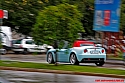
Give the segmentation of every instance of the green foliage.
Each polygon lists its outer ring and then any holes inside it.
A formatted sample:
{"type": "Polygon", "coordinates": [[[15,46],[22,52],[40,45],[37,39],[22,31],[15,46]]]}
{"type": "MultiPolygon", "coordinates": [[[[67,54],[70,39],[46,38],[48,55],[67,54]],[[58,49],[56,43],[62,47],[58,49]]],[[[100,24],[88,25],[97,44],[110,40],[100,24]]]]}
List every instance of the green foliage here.
{"type": "Polygon", "coordinates": [[[44,42],[48,44],[52,43],[52,41],[57,40],[66,40],[72,42],[78,38],[78,34],[76,33],[80,32],[84,32],[83,26],[81,22],[82,14],[78,11],[76,6],[68,4],[62,4],[55,6],[51,6],[45,7],[45,9],[39,12],[39,15],[37,17],[36,24],[34,26],[32,35],[36,41],[39,41],[44,42]]]}
{"type": "MultiPolygon", "coordinates": [[[[125,32],[125,1],[123,0],[122,1],[121,8],[121,12],[120,25],[120,29],[124,32],[125,32]]],[[[124,33],[124,34],[125,34],[125,33],[124,33]]]]}
{"type": "Polygon", "coordinates": [[[4,21],[3,25],[12,27],[13,30],[17,30],[16,31],[25,35],[30,35],[31,29],[33,26],[35,22],[36,18],[37,14],[38,16],[38,11],[42,9],[44,5],[44,3],[40,0],[2,0],[1,5],[2,3],[2,8],[3,10],[7,10],[8,12],[8,19],[4,19],[4,21]]]}
{"type": "MultiPolygon", "coordinates": [[[[89,35],[94,35],[94,32],[96,32],[92,30],[93,26],[94,3],[95,0],[1,0],[0,3],[0,9],[7,10],[8,10],[9,16],[9,18],[7,19],[3,19],[3,25],[9,26],[12,27],[12,30],[16,30],[16,31],[25,35],[30,35],[31,32],[34,24],[36,25],[36,18],[38,15],[39,11],[43,10],[44,7],[48,8],[48,6],[55,6],[66,3],[75,6],[77,6],[77,9],[81,12],[82,16],[81,15],[80,20],[82,23],[83,28],[84,26],[85,32],[89,35]]],[[[125,18],[125,2],[124,0],[120,0],[122,1],[121,8],[121,12],[120,25],[120,29],[123,30],[124,33],[125,29],[125,18]]],[[[61,17],[59,22],[59,24],[61,20],[62,22],[62,27],[64,27],[63,23],[66,23],[63,21],[67,20],[69,22],[68,16],[67,18],[63,17],[61,17]],[[65,20],[61,19],[64,18],[65,20]]],[[[58,22],[56,22],[53,26],[57,26],[58,22]]],[[[43,25],[46,26],[52,26],[52,23],[49,25],[43,25]]],[[[72,25],[75,26],[72,24],[68,24],[67,22],[68,25],[72,25]]],[[[60,28],[61,31],[64,28],[60,28]]],[[[56,8],[54,7],[54,8],[58,10],[58,8],[56,8]]],[[[47,21],[48,23],[48,19],[46,19],[47,21]]],[[[57,19],[53,19],[51,20],[55,20],[57,19]]],[[[65,14],[67,13],[65,12],[64,12],[65,14]]],[[[69,15],[69,14],[70,13],[66,14],[69,15]]],[[[49,33],[51,32],[46,32],[49,33]]],[[[54,11],[53,9],[52,11],[54,11]]],[[[59,20],[58,18],[57,20],[59,20]]],[[[56,16],[57,18],[57,15],[56,16]]],[[[59,18],[59,15],[58,16],[59,18]]],[[[51,37],[50,38],[51,40],[51,37]]]]}
{"type": "Polygon", "coordinates": [[[91,30],[93,29],[93,23],[94,9],[94,1],[96,0],[57,0],[59,1],[55,0],[49,0],[49,3],[47,4],[52,5],[57,5],[63,3],[69,3],[69,4],[77,6],[79,11],[81,12],[83,17],[82,16],[81,21],[85,30],[85,32],[89,35],[95,36],[94,35],[95,31],[91,30]]]}

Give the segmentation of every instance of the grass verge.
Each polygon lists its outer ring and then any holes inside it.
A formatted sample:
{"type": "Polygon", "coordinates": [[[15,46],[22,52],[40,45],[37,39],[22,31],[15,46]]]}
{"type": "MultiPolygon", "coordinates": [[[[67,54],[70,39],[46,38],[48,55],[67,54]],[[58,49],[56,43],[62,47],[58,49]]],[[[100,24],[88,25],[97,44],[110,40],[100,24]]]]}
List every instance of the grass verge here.
{"type": "Polygon", "coordinates": [[[122,60],[123,60],[123,53],[121,53],[117,56],[114,54],[107,54],[107,58],[109,59],[122,60]]]}
{"type": "Polygon", "coordinates": [[[112,74],[121,75],[125,75],[125,70],[111,69],[101,67],[97,67],[91,66],[93,67],[89,66],[82,66],[78,65],[80,66],[74,65],[68,65],[60,64],[57,66],[53,64],[38,63],[27,62],[23,62],[11,61],[0,61],[0,66],[11,67],[27,68],[44,69],[57,70],[69,71],[80,72],[86,72],[97,73],[112,74]]]}

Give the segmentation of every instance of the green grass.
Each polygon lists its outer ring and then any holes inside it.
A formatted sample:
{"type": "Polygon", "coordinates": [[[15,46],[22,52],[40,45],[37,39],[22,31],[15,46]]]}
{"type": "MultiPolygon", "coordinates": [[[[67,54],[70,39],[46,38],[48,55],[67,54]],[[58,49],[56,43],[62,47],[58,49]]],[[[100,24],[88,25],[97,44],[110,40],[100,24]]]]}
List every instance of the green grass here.
{"type": "Polygon", "coordinates": [[[91,66],[93,67],[89,66],[82,66],[78,65],[77,67],[77,65],[73,65],[59,64],[56,66],[55,64],[51,64],[39,63],[26,62],[22,62],[10,61],[0,61],[0,66],[12,67],[27,68],[43,69],[58,70],[70,71],[81,72],[88,72],[97,73],[112,74],[121,75],[125,75],[125,70],[111,69],[101,67],[97,67],[91,66]]]}

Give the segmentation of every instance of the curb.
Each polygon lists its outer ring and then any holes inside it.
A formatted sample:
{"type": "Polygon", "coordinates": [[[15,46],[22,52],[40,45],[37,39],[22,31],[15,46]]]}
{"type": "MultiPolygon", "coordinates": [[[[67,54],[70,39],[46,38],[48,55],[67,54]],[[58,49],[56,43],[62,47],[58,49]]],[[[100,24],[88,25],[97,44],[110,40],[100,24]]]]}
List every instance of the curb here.
{"type": "Polygon", "coordinates": [[[109,74],[96,73],[84,72],[77,72],[69,71],[55,70],[41,69],[25,68],[12,67],[8,67],[0,66],[0,70],[9,70],[18,71],[22,71],[35,72],[47,73],[51,73],[62,74],[68,74],[77,75],[81,75],[94,76],[108,77],[117,78],[125,78],[125,75],[121,75],[109,74]]]}
{"type": "Polygon", "coordinates": [[[107,59],[107,61],[105,62],[106,64],[113,64],[113,65],[123,65],[124,66],[124,63],[123,60],[118,60],[118,59],[107,59]],[[116,62],[114,63],[114,61],[118,61],[118,62],[116,62]],[[108,60],[111,60],[111,61],[108,61],[108,60]],[[112,61],[112,62],[111,62],[112,61]],[[120,61],[120,62],[119,61],[120,61]]]}
{"type": "Polygon", "coordinates": [[[117,63],[109,62],[105,62],[105,64],[109,64],[118,65],[123,65],[124,67],[124,63],[117,63]]]}

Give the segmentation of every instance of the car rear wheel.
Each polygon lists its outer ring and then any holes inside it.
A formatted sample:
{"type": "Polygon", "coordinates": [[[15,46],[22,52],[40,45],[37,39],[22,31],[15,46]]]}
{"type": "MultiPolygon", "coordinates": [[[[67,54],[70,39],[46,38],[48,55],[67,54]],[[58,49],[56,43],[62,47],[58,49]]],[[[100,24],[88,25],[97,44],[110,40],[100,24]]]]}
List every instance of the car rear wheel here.
{"type": "Polygon", "coordinates": [[[19,54],[19,52],[18,51],[14,51],[15,54],[19,54]]]}
{"type": "Polygon", "coordinates": [[[96,65],[97,66],[103,66],[105,62],[99,62],[95,63],[96,65]]]}
{"type": "Polygon", "coordinates": [[[48,53],[47,58],[47,62],[50,64],[54,64],[55,63],[53,58],[52,53],[48,53]]]}
{"type": "Polygon", "coordinates": [[[79,65],[79,61],[78,61],[76,56],[73,52],[70,56],[70,63],[74,65],[79,65]]]}

